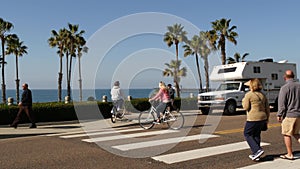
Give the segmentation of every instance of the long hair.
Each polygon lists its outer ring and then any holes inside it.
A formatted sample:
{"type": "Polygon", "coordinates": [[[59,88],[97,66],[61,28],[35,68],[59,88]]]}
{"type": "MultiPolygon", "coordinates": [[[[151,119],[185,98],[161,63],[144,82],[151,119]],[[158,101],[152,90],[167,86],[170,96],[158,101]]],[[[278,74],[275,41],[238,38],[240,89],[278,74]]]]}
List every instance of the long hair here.
{"type": "Polygon", "coordinates": [[[261,81],[257,78],[253,78],[255,79],[251,79],[250,84],[250,88],[254,91],[261,91],[263,88],[261,81]]]}

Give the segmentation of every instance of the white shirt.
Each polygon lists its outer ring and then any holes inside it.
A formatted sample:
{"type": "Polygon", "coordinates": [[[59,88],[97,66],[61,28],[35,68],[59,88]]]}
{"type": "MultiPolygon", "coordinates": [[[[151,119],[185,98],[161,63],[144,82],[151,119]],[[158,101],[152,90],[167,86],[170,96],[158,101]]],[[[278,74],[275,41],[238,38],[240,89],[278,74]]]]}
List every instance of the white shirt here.
{"type": "Polygon", "coordinates": [[[113,88],[111,90],[111,99],[114,100],[122,100],[123,98],[123,94],[120,87],[118,86],[113,86],[113,88]]]}

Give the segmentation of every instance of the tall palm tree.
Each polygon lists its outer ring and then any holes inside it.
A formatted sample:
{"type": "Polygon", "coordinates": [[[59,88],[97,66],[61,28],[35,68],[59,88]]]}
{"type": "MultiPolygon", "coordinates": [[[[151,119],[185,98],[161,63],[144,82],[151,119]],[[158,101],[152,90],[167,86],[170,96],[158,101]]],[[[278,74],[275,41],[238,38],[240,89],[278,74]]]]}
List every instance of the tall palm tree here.
{"type": "Polygon", "coordinates": [[[171,60],[171,62],[170,63],[166,63],[164,64],[168,67],[163,71],[163,76],[170,76],[174,78],[174,81],[177,81],[179,84],[180,82],[181,77],[185,77],[186,75],[187,70],[186,67],[184,67],[180,69],[181,64],[181,60],[175,61],[177,60],[171,60]]]}
{"type": "Polygon", "coordinates": [[[79,38],[81,39],[77,48],[78,65],[79,71],[79,98],[81,102],[82,100],[82,85],[81,70],[81,62],[82,52],[87,53],[88,51],[88,47],[82,45],[85,45],[86,41],[85,42],[84,38],[79,38]],[[81,47],[82,46],[84,47],[81,47]]]}
{"type": "Polygon", "coordinates": [[[20,83],[19,75],[18,58],[22,56],[24,55],[22,54],[27,54],[27,46],[23,45],[24,42],[19,40],[19,38],[15,35],[14,35],[10,37],[7,44],[6,55],[13,54],[16,56],[15,64],[16,64],[16,98],[17,104],[18,104],[20,100],[19,95],[19,81],[20,83]]]}
{"type": "Polygon", "coordinates": [[[196,63],[197,69],[199,81],[199,91],[201,94],[202,90],[202,82],[200,69],[199,62],[199,58],[198,54],[200,53],[201,48],[201,41],[199,36],[195,35],[194,35],[192,39],[187,41],[186,43],[187,44],[183,46],[184,50],[184,57],[191,56],[189,55],[194,55],[196,60],[195,59],[196,63]]]}
{"type": "Polygon", "coordinates": [[[54,30],[51,31],[52,36],[48,39],[49,46],[53,48],[54,47],[58,47],[58,52],[60,60],[59,66],[58,87],[58,101],[61,102],[62,100],[62,81],[63,77],[62,66],[63,68],[62,63],[63,63],[62,59],[64,55],[65,45],[66,47],[66,40],[65,42],[66,36],[66,29],[60,29],[59,32],[57,32],[54,30]]]}
{"type": "Polygon", "coordinates": [[[69,69],[67,75],[67,84],[68,96],[71,97],[71,79],[72,61],[73,57],[76,57],[76,50],[77,46],[80,46],[79,41],[78,39],[82,38],[82,35],[86,32],[83,30],[79,31],[79,25],[73,25],[69,23],[68,25],[69,31],[68,29],[69,34],[67,42],[68,42],[67,48],[68,47],[69,54],[71,55],[69,63],[69,69]]]}
{"type": "Polygon", "coordinates": [[[211,21],[213,30],[210,31],[210,35],[211,34],[218,38],[213,40],[215,40],[215,41],[211,43],[215,45],[217,40],[217,48],[216,46],[213,48],[221,49],[221,58],[223,66],[225,63],[226,65],[226,50],[225,52],[226,44],[226,39],[230,42],[234,43],[235,45],[237,44],[236,37],[238,37],[238,33],[233,30],[237,28],[238,27],[234,26],[230,27],[230,23],[231,19],[227,19],[223,18],[222,19],[212,22],[211,21]]]}
{"type": "Polygon", "coordinates": [[[242,57],[240,54],[241,53],[236,53],[235,52],[234,57],[231,57],[227,58],[227,63],[230,64],[240,62],[244,62],[246,57],[250,54],[248,53],[244,53],[242,57]],[[241,59],[243,60],[240,60],[241,59]]]}
{"type": "Polygon", "coordinates": [[[6,103],[6,93],[5,76],[5,45],[7,37],[7,32],[8,32],[13,28],[13,24],[0,18],[0,37],[2,45],[1,47],[2,51],[1,65],[2,71],[2,102],[5,103],[6,103]]]}
{"type": "MultiPolygon", "coordinates": [[[[166,42],[168,46],[169,47],[170,47],[174,44],[175,44],[176,54],[176,60],[174,61],[178,62],[178,47],[180,42],[185,42],[187,39],[186,34],[187,36],[187,32],[183,30],[184,28],[181,24],[177,24],[177,22],[175,25],[166,27],[168,28],[168,32],[165,33],[164,38],[164,42],[166,42]]],[[[175,66],[174,75],[174,81],[176,89],[177,97],[180,97],[179,87],[179,83],[177,80],[177,73],[179,68],[176,68],[175,66]]],[[[179,62],[178,64],[175,65],[179,65],[179,62]]]]}
{"type": "Polygon", "coordinates": [[[206,91],[208,92],[210,87],[209,82],[209,68],[208,57],[211,52],[211,50],[207,44],[208,42],[209,44],[209,39],[208,35],[209,37],[208,31],[201,31],[199,36],[200,38],[201,45],[200,46],[200,53],[201,57],[204,61],[204,68],[206,80],[206,91]]]}

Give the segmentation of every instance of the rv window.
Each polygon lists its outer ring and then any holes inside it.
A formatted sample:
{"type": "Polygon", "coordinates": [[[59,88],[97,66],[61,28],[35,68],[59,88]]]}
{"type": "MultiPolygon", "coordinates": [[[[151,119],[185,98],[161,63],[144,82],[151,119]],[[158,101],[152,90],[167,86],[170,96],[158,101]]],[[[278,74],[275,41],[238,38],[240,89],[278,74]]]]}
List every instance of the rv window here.
{"type": "Polygon", "coordinates": [[[253,72],[256,73],[260,73],[260,67],[258,66],[254,66],[253,68],[253,72]]]}
{"type": "Polygon", "coordinates": [[[237,67],[231,67],[233,68],[229,68],[219,69],[218,74],[223,73],[235,72],[236,68],[237,67]]]}
{"type": "Polygon", "coordinates": [[[278,80],[278,74],[273,74],[271,75],[272,79],[273,80],[278,80]]]}
{"type": "Polygon", "coordinates": [[[239,90],[240,83],[222,83],[222,85],[221,83],[217,89],[217,91],[230,90],[239,90]]]}

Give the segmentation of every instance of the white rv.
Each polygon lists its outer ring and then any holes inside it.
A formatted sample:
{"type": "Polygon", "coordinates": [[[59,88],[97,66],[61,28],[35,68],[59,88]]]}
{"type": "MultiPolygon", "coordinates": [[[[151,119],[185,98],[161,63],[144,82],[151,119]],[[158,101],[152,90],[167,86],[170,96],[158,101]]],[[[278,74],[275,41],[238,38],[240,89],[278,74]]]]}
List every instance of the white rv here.
{"type": "Polygon", "coordinates": [[[245,86],[244,83],[253,78],[259,78],[262,83],[264,88],[263,91],[268,98],[270,105],[272,105],[275,111],[277,108],[277,101],[278,95],[280,88],[285,82],[283,78],[285,71],[289,69],[295,73],[295,79],[296,77],[296,64],[292,63],[287,63],[287,61],[274,62],[271,58],[258,61],[250,62],[240,62],[232,64],[214,66],[210,76],[210,81],[216,81],[220,82],[219,87],[214,91],[203,93],[198,94],[198,106],[203,114],[208,114],[211,108],[220,108],[224,110],[224,114],[233,114],[236,112],[236,108],[242,107],[242,100],[245,94],[249,90],[248,86],[245,86]]]}

